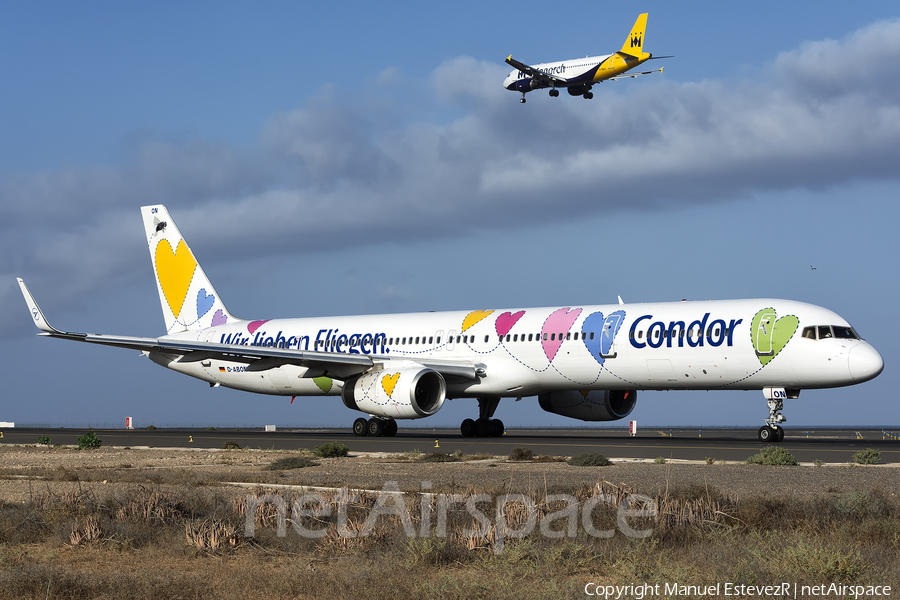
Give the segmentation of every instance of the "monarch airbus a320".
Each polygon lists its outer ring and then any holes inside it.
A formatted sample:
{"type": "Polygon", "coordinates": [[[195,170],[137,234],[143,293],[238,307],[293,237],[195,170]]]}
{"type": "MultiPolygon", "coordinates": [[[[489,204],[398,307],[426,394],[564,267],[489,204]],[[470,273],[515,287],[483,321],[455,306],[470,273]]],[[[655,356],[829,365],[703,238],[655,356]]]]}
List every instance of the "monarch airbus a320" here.
{"type": "Polygon", "coordinates": [[[227,309],[163,205],[142,207],[144,225],[167,332],[155,338],[65,332],[50,326],[22,279],[18,280],[32,318],[43,336],[139,350],[155,363],[218,386],[279,396],[339,396],[347,408],[364,413],[352,426],[356,435],[395,435],[398,420],[432,417],[448,399],[478,399],[478,418],[461,422],[463,436],[498,436],[503,434],[503,423],[493,417],[501,399],[537,396],[542,410],[583,421],[611,421],[626,418],[634,408],[640,390],[761,390],[770,410],[758,435],[762,442],[782,440],[783,402],[798,397],[800,390],[854,385],[874,378],[883,370],[883,358],[840,316],[824,308],[795,301],[767,299],[629,304],[496,309],[382,315],[253,320],[236,319],[227,309]]]}
{"type": "Polygon", "coordinates": [[[656,57],[642,51],[648,13],[639,16],[620,51],[607,55],[595,56],[550,63],[543,63],[531,66],[514,59],[510,56],[504,61],[515,68],[507,77],[503,83],[504,88],[522,93],[521,103],[526,103],[525,94],[533,90],[551,88],[549,94],[553,98],[559,95],[559,88],[566,88],[569,94],[573,96],[581,95],[586,99],[593,99],[592,86],[603,81],[631,78],[656,72],[662,72],[662,68],[642,72],[626,73],[648,60],[671,57],[656,57]]]}

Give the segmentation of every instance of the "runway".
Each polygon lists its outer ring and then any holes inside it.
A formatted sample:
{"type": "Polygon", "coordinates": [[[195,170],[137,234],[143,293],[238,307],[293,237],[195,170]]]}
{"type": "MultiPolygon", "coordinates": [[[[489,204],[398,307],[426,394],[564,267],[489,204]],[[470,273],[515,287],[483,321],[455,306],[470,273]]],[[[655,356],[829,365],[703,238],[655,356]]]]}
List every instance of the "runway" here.
{"type": "MultiPolygon", "coordinates": [[[[347,428],[319,429],[284,429],[269,433],[256,428],[208,430],[203,428],[189,429],[95,429],[104,446],[133,447],[173,447],[207,449],[222,449],[227,441],[234,441],[243,448],[274,449],[310,449],[328,442],[342,442],[353,452],[377,452],[402,453],[410,451],[451,453],[458,450],[466,454],[486,453],[506,457],[515,447],[528,448],[536,455],[571,456],[592,452],[619,459],[643,459],[706,460],[744,461],[764,446],[756,438],[756,429],[644,429],[633,437],[620,430],[600,429],[509,429],[500,438],[463,438],[457,429],[401,428],[396,437],[356,437],[347,428]]],[[[892,430],[896,439],[879,429],[786,429],[785,439],[780,445],[790,451],[799,462],[848,463],[855,452],[865,448],[875,448],[882,452],[881,463],[900,463],[900,431],[892,430]]],[[[0,444],[36,444],[41,436],[48,436],[53,444],[73,445],[88,430],[51,428],[31,429],[3,429],[0,444]]]]}

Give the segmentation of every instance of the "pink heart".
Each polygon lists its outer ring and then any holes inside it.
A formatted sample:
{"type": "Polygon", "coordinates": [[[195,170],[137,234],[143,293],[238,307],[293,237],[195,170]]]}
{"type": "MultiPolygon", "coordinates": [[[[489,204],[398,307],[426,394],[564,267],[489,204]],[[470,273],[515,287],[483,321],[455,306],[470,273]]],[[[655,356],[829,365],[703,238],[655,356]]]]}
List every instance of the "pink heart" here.
{"type": "Polygon", "coordinates": [[[249,333],[253,334],[256,330],[264,324],[270,320],[256,320],[258,321],[253,321],[248,324],[248,329],[249,333]]]}
{"type": "Polygon", "coordinates": [[[542,328],[542,346],[548,359],[551,363],[563,342],[564,336],[569,330],[582,312],[582,308],[572,309],[567,307],[556,310],[547,318],[542,328]],[[554,339],[549,339],[554,334],[554,339]]]}
{"type": "Polygon", "coordinates": [[[495,323],[497,334],[501,337],[505,336],[522,316],[526,313],[524,310],[511,314],[509,311],[498,316],[495,323]]]}

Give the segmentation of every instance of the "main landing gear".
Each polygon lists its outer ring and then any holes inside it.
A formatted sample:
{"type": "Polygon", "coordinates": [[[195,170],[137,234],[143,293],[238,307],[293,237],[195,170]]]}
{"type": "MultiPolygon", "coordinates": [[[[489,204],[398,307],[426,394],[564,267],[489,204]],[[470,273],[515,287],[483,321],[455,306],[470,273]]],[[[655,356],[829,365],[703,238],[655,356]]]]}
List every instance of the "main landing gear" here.
{"type": "Polygon", "coordinates": [[[784,409],[783,402],[780,398],[768,398],[768,405],[770,414],[769,418],[765,420],[766,425],[762,426],[758,431],[758,438],[760,442],[767,443],[779,443],[783,441],[785,433],[782,427],[778,423],[786,422],[786,417],[780,411],[784,409]]]}
{"type": "Polygon", "coordinates": [[[589,91],[584,93],[583,96],[584,99],[593,99],[594,96],[592,92],[589,91]]]}
{"type": "Polygon", "coordinates": [[[558,97],[559,95],[559,91],[555,89],[551,89],[548,94],[552,97],[558,97]]]}
{"type": "Polygon", "coordinates": [[[505,428],[501,420],[492,418],[500,400],[499,398],[479,398],[479,417],[476,421],[468,418],[461,423],[460,430],[464,437],[499,437],[503,435],[505,428]]]}
{"type": "Polygon", "coordinates": [[[398,428],[396,421],[394,419],[373,417],[368,420],[364,418],[359,418],[354,421],[353,428],[354,434],[358,436],[385,436],[392,437],[396,435],[398,428]]]}

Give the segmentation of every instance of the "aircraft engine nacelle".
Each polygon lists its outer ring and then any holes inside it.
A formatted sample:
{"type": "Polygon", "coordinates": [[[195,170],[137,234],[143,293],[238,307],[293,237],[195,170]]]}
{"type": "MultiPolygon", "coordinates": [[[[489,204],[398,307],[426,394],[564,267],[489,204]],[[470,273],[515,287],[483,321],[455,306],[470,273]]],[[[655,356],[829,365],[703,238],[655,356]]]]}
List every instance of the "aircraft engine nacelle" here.
{"type": "Polygon", "coordinates": [[[346,407],[376,416],[398,419],[413,419],[427,417],[436,413],[443,405],[446,395],[446,386],[443,376],[434,370],[419,365],[409,367],[372,371],[362,374],[354,380],[346,381],[342,391],[342,399],[346,407]]]}
{"type": "Polygon", "coordinates": [[[527,92],[544,87],[539,81],[532,78],[523,78],[516,81],[516,87],[517,91],[522,92],[527,92]]]}
{"type": "Polygon", "coordinates": [[[591,391],[585,394],[579,391],[565,391],[544,393],[539,396],[539,405],[545,411],[567,417],[587,421],[612,421],[625,418],[632,412],[636,404],[636,391],[630,390],[605,390],[603,391],[591,391]]]}
{"type": "Polygon", "coordinates": [[[591,86],[583,84],[578,85],[574,85],[567,88],[568,93],[572,96],[579,96],[584,94],[590,91],[591,86]]]}

